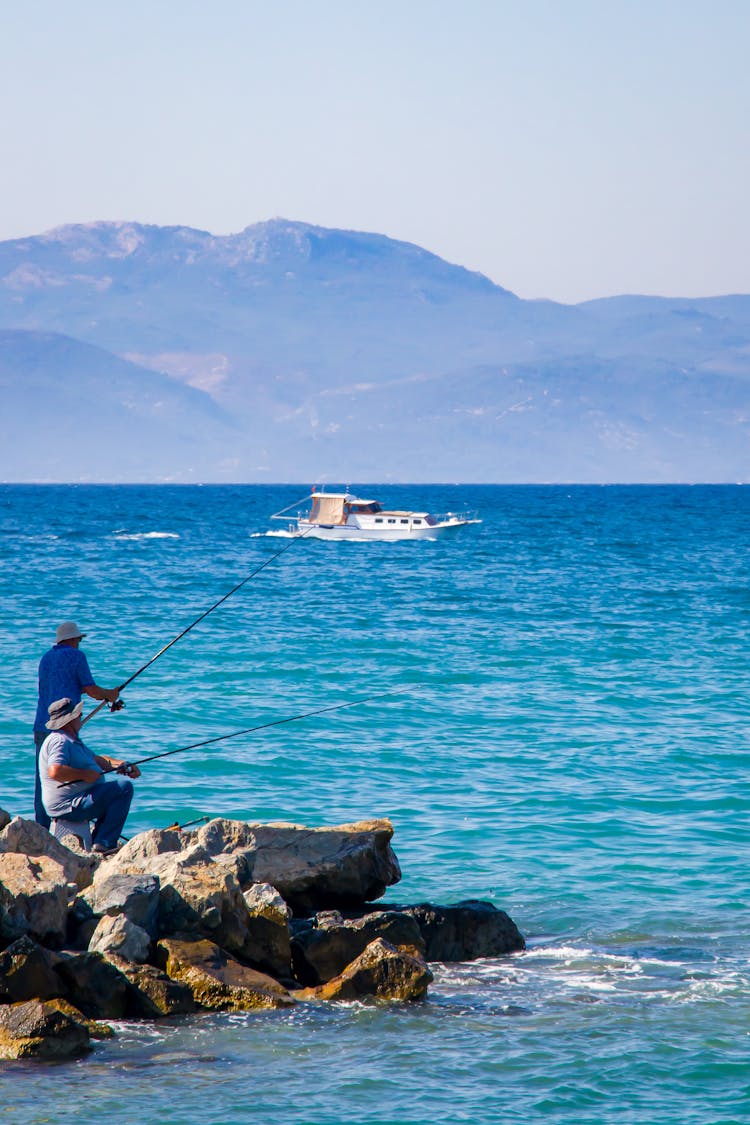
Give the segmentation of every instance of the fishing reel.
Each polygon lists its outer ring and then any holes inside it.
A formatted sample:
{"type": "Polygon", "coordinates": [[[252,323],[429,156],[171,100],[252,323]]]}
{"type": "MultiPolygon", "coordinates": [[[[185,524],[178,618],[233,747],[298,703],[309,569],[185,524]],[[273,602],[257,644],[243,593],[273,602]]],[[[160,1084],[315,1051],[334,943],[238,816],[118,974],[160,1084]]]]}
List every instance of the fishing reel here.
{"type": "Polygon", "coordinates": [[[122,710],[125,706],[125,701],[119,698],[118,700],[108,703],[108,707],[111,712],[116,712],[122,710]]]}

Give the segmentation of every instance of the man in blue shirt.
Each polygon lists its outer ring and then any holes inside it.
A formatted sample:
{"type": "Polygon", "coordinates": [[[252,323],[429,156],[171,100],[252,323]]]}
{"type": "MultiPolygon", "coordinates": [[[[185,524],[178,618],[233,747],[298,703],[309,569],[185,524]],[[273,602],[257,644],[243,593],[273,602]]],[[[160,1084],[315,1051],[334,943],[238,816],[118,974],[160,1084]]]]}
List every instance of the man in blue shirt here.
{"type": "Polygon", "coordinates": [[[82,702],[75,705],[67,697],[54,701],[49,708],[49,717],[46,725],[49,731],[40,751],[39,760],[42,794],[46,811],[58,821],[96,821],[92,835],[94,851],[106,856],[117,850],[118,840],[128,814],[133,794],[132,778],[141,776],[138,767],[116,758],[94,754],[80,739],[82,702]],[[105,780],[104,773],[113,775],[105,780]]]}
{"type": "Polygon", "coordinates": [[[36,822],[49,829],[50,819],[43,805],[38,762],[40,749],[49,732],[46,728],[50,704],[62,698],[69,698],[74,706],[79,703],[83,693],[98,701],[117,702],[119,689],[104,689],[96,684],[92,675],[84,652],[78,648],[84,636],[73,621],[64,621],[57,627],[55,645],[43,655],[39,667],[39,696],[34,725],[34,737],[36,753],[36,772],[34,806],[36,822]]]}

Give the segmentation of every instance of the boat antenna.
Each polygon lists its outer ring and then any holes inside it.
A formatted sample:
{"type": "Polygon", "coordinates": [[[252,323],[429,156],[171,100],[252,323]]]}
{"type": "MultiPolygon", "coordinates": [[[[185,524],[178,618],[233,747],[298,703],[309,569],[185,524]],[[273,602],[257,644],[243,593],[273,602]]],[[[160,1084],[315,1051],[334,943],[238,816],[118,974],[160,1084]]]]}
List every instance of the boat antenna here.
{"type": "MultiPolygon", "coordinates": [[[[303,538],[311,529],[294,536],[289,543],[268,558],[193,621],[176,636],[165,645],[117,688],[120,693],[157,660],[161,656],[225,601],[240,589],[268,565],[288,550],[297,540],[303,538]]],[[[97,714],[108,701],[104,700],[82,720],[81,727],[97,714]]],[[[113,709],[118,709],[115,703],[113,709]]]]}
{"type": "MultiPolygon", "coordinates": [[[[196,742],[183,747],[147,756],[126,764],[138,766],[151,761],[252,733],[275,726],[287,724],[315,716],[361,705],[390,696],[401,694],[411,689],[412,685],[393,689],[364,698],[355,699],[295,715],[273,720],[244,729],[196,742]]],[[[116,772],[123,767],[112,767],[103,773],[116,772]]]]}

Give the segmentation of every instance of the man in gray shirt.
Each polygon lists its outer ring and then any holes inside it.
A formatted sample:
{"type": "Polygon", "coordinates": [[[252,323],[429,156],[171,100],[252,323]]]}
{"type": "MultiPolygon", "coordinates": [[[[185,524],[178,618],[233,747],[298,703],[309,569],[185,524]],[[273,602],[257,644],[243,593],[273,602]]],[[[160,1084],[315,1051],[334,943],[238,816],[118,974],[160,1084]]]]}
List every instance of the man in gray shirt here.
{"type": "Polygon", "coordinates": [[[141,776],[138,767],[118,759],[94,754],[80,739],[82,703],[72,704],[70,698],[61,698],[50,704],[47,727],[50,731],[40,750],[39,769],[44,807],[51,819],[77,822],[94,820],[93,851],[108,855],[117,850],[118,840],[128,814],[133,794],[132,778],[141,776]],[[113,775],[104,781],[104,773],[113,775]]]}

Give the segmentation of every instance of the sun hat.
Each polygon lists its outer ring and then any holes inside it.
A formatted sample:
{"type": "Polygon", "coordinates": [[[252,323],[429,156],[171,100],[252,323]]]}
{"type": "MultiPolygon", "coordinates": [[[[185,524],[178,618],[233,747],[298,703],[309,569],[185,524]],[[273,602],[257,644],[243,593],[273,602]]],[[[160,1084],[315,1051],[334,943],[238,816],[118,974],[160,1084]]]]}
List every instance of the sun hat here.
{"type": "Polygon", "coordinates": [[[65,621],[58,626],[56,632],[56,643],[60,643],[66,640],[77,639],[81,639],[87,635],[81,632],[75,622],[71,621],[65,621]]]}
{"type": "Polygon", "coordinates": [[[73,705],[70,699],[66,697],[53,702],[48,708],[49,718],[46,724],[47,729],[52,730],[56,730],[60,729],[81,715],[83,707],[83,702],[73,705]]]}

